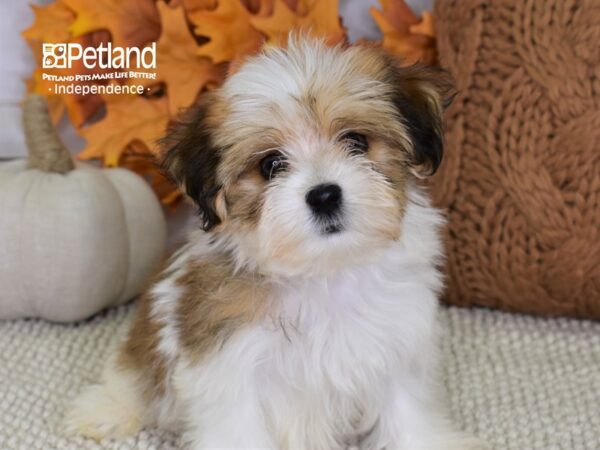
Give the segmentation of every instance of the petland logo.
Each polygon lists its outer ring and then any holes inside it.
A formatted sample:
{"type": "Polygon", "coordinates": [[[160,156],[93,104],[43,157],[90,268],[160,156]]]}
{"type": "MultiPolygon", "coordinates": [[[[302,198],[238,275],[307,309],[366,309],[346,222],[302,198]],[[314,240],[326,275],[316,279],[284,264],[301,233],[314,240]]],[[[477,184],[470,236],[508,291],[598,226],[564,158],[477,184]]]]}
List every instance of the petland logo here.
{"type": "Polygon", "coordinates": [[[156,42],[142,49],[135,47],[113,47],[110,42],[106,44],[101,44],[97,47],[89,47],[83,48],[79,43],[71,43],[43,44],[43,52],[42,65],[44,69],[71,69],[74,61],[82,61],[83,65],[88,69],[156,69],[156,42]]]}

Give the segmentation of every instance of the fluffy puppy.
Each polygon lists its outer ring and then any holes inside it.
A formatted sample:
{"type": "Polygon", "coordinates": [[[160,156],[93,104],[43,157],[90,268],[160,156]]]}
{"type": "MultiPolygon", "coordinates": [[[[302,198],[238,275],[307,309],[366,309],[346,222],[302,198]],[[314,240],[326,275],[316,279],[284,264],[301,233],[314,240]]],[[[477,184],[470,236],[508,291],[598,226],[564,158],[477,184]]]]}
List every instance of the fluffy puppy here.
{"type": "Polygon", "coordinates": [[[193,235],[188,244],[176,254],[141,301],[128,338],[106,370],[102,384],[90,387],[77,399],[67,421],[68,429],[96,438],[127,435],[148,424],[180,430],[190,448],[333,449],[355,446],[366,449],[483,449],[482,444],[452,428],[436,388],[436,307],[443,281],[436,267],[442,254],[438,228],[443,220],[415,184],[415,177],[433,173],[442,159],[441,113],[448,87],[442,75],[421,67],[400,67],[392,57],[377,49],[363,47],[329,48],[318,42],[293,38],[285,49],[271,49],[249,60],[219,89],[203,96],[200,104],[188,111],[163,140],[164,166],[198,206],[204,230],[193,235]]]}

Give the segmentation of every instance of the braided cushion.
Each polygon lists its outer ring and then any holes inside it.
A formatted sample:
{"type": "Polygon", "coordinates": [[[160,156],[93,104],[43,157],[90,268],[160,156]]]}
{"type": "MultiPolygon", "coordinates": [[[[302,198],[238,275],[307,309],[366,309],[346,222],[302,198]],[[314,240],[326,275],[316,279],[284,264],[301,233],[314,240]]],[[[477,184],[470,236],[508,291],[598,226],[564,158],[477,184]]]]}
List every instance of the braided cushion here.
{"type": "Polygon", "coordinates": [[[600,318],[600,0],[438,0],[435,7],[440,63],[453,75],[458,93],[447,114],[447,143],[445,159],[431,186],[435,203],[447,209],[449,221],[447,274],[449,287],[447,298],[450,303],[466,306],[476,304],[518,312],[600,318]]]}

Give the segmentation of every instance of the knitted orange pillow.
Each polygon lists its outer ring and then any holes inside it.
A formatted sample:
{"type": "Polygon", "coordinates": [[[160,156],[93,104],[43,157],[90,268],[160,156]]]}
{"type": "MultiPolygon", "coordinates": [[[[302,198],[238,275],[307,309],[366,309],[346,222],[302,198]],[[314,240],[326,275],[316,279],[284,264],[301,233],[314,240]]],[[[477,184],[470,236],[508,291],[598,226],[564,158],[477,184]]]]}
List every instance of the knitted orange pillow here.
{"type": "Polygon", "coordinates": [[[447,114],[447,142],[445,159],[431,187],[435,202],[447,210],[449,223],[447,252],[448,302],[460,305],[481,305],[518,312],[600,318],[600,1],[494,0],[437,0],[435,8],[439,57],[442,65],[453,75],[458,93],[447,114]]]}

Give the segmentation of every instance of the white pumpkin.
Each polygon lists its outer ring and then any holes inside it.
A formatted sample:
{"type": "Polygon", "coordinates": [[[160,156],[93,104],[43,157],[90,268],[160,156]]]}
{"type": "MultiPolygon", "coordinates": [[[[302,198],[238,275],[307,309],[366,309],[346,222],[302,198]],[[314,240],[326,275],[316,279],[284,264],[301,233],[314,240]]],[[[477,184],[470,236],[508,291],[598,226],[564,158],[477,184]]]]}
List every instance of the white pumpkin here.
{"type": "Polygon", "coordinates": [[[166,225],[161,206],[146,182],[134,173],[123,169],[101,170],[85,164],[75,164],[55,132],[49,117],[45,101],[40,96],[31,96],[26,101],[24,118],[30,159],[0,164],[0,319],[39,317],[54,321],[74,321],[88,317],[108,306],[124,303],[139,293],[163,256],[166,238],[166,225]]]}

